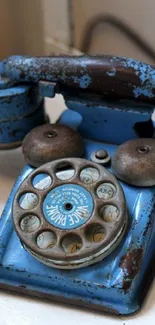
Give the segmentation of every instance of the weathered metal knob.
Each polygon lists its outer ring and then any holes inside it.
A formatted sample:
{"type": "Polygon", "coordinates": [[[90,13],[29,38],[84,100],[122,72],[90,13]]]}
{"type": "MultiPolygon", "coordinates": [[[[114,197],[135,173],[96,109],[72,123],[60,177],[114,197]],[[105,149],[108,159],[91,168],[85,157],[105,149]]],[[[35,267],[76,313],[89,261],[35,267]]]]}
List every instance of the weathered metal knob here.
{"type": "Polygon", "coordinates": [[[155,139],[149,138],[143,138],[131,140],[119,146],[112,159],[112,168],[115,175],[121,180],[129,184],[136,186],[142,186],[146,187],[155,185],[155,139]]]}
{"type": "Polygon", "coordinates": [[[81,157],[84,153],[84,143],[82,138],[76,131],[71,128],[67,126],[55,124],[48,124],[38,127],[34,128],[32,131],[28,133],[24,139],[22,148],[24,156],[26,162],[35,167],[38,167],[43,164],[47,162],[61,158],[74,157],[81,157]]]}
{"type": "Polygon", "coordinates": [[[110,162],[111,158],[109,154],[106,150],[102,149],[103,150],[98,150],[94,152],[92,152],[91,157],[90,157],[93,162],[100,164],[105,165],[110,162]]]}

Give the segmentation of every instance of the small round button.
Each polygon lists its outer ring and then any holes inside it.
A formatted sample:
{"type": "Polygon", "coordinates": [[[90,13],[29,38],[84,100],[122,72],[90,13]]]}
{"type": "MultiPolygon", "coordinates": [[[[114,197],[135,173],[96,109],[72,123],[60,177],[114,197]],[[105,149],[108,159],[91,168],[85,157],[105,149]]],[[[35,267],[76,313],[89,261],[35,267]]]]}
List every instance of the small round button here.
{"type": "Polygon", "coordinates": [[[97,150],[95,154],[96,158],[99,159],[105,159],[108,155],[107,151],[103,149],[101,150],[97,150]]]}
{"type": "Polygon", "coordinates": [[[90,157],[93,162],[100,164],[105,165],[110,162],[111,158],[109,154],[106,150],[102,149],[100,150],[98,150],[94,152],[92,152],[91,157],[90,157]]]}

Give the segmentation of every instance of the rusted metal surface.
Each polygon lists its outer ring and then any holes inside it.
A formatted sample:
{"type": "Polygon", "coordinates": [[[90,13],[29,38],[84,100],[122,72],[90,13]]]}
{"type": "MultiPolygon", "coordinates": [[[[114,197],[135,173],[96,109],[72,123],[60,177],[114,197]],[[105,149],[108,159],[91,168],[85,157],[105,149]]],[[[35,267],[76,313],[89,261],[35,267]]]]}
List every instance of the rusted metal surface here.
{"type": "Polygon", "coordinates": [[[137,139],[129,141],[119,146],[117,150],[112,158],[112,168],[116,176],[120,179],[129,184],[137,186],[155,186],[155,170],[154,166],[155,156],[155,139],[149,138],[144,138],[142,139],[137,139]]]}
{"type": "MultiPolygon", "coordinates": [[[[44,213],[44,201],[49,192],[49,188],[36,188],[33,182],[38,170],[32,172],[33,168],[28,164],[25,168],[14,187],[1,220],[0,251],[1,265],[0,283],[2,287],[40,297],[48,297],[52,299],[67,302],[117,314],[127,314],[135,312],[141,305],[150,281],[150,261],[154,259],[155,220],[154,215],[154,187],[139,188],[122,183],[126,198],[129,215],[128,229],[119,246],[104,260],[88,267],[77,270],[56,270],[42,264],[49,264],[46,250],[39,248],[34,259],[21,245],[13,230],[12,223],[12,207],[14,196],[22,185],[22,194],[29,189],[38,196],[39,205],[29,211],[19,207],[20,200],[18,201],[16,230],[27,249],[33,254],[32,249],[26,242],[32,240],[35,246],[37,242],[34,234],[40,235],[40,228],[34,233],[27,233],[27,225],[23,227],[22,218],[29,217],[29,212],[33,212],[38,216],[44,213]],[[44,262],[39,252],[44,256],[44,262]],[[41,263],[38,263],[37,257],[41,263]]],[[[79,63],[84,58],[36,58],[12,58],[12,66],[7,70],[8,60],[2,66],[4,72],[12,74],[12,78],[24,82],[42,80],[40,90],[51,95],[53,75],[61,90],[76,89],[78,93],[78,97],[72,101],[71,108],[80,113],[82,122],[81,128],[87,138],[98,139],[102,142],[85,141],[85,158],[90,159],[92,152],[105,149],[113,157],[116,146],[104,143],[120,143],[136,136],[142,136],[141,131],[149,132],[146,137],[152,136],[153,125],[151,123],[150,116],[154,107],[154,68],[134,60],[114,57],[97,58],[85,57],[83,61],[88,63],[79,70],[79,63]],[[120,100],[103,102],[102,97],[96,96],[96,93],[114,97],[119,96],[135,100],[133,102],[120,100]],[[82,91],[90,92],[82,101],[82,91]],[[152,101],[152,103],[136,102],[136,99],[152,101]],[[59,66],[60,70],[55,65],[51,62],[56,62],[59,66]],[[99,88],[97,84],[97,78],[99,78],[99,88]],[[113,70],[114,63],[117,71],[113,70]],[[103,82],[101,87],[101,76],[103,82]],[[103,87],[107,92],[102,91],[103,87]],[[122,130],[122,125],[126,125],[122,130]]],[[[42,173],[48,172],[52,177],[52,186],[54,190],[62,184],[77,186],[77,181],[95,197],[96,223],[100,224],[102,219],[102,226],[108,225],[107,208],[103,199],[105,186],[99,191],[93,184],[89,185],[90,175],[84,175],[88,183],[82,185],[82,179],[78,177],[81,167],[77,166],[77,158],[75,163],[71,164],[71,168],[75,166],[75,175],[69,181],[58,179],[57,174],[53,176],[53,171],[39,167],[42,173]],[[100,195],[102,195],[103,205],[98,211],[100,199],[100,195]]],[[[89,223],[81,237],[82,242],[87,233],[87,244],[98,247],[103,243],[103,233],[95,229],[95,233],[90,237],[89,223]],[[91,243],[92,237],[101,239],[101,243],[91,243]]],[[[137,154],[143,156],[151,154],[147,144],[138,147],[137,154]]],[[[41,226],[43,230],[50,230],[51,223],[44,216],[41,220],[41,226]]],[[[76,254],[79,260],[81,252],[81,243],[71,248],[73,258],[76,254]]],[[[69,112],[67,120],[68,125],[74,123],[69,112]]],[[[116,196],[109,198],[108,202],[118,203],[116,196]]],[[[117,193],[108,183],[109,193],[117,193]]],[[[116,210],[110,210],[110,216],[117,216],[116,210]]],[[[53,248],[51,244],[48,252],[50,255],[53,248]]],[[[70,229],[70,233],[76,233],[76,229],[70,229]]],[[[73,267],[72,260],[68,259],[71,268],[73,267]]],[[[149,158],[150,166],[155,159],[149,158]]],[[[69,200],[66,206],[70,212],[69,200]]],[[[77,229],[84,229],[84,224],[77,229]]],[[[58,229],[64,234],[66,230],[58,229]]],[[[55,133],[49,136],[54,139],[55,133]]],[[[64,252],[65,258],[70,255],[64,252]]],[[[57,228],[52,225],[53,232],[57,228]]],[[[70,91],[67,96],[75,93],[70,91]]],[[[62,246],[61,239],[58,246],[62,246]]],[[[55,162],[51,163],[56,167],[55,162]]]]}
{"type": "MultiPolygon", "coordinates": [[[[118,316],[120,315],[119,311],[109,305],[109,306],[103,304],[102,306],[97,304],[94,305],[91,301],[87,301],[83,298],[75,299],[67,297],[59,296],[53,294],[53,295],[47,293],[43,293],[36,290],[31,290],[28,285],[21,285],[16,287],[9,285],[1,284],[0,282],[0,289],[5,290],[6,290],[13,293],[17,293],[21,295],[25,295],[49,301],[56,302],[60,304],[70,305],[74,307],[79,307],[83,309],[88,309],[90,313],[91,310],[95,310],[98,312],[102,312],[118,316]]],[[[96,300],[101,301],[101,299],[97,297],[93,300],[96,300]]]]}
{"type": "Polygon", "coordinates": [[[17,192],[13,206],[13,217],[15,228],[20,238],[24,245],[32,255],[47,265],[59,268],[70,269],[78,268],[93,264],[101,260],[111,252],[119,243],[125,231],[127,224],[127,214],[123,191],[114,176],[103,167],[83,159],[72,158],[57,160],[43,165],[31,174],[21,185],[17,192]],[[25,231],[21,223],[27,214],[38,216],[40,220],[40,224],[36,229],[29,228],[31,232],[25,231]],[[50,176],[52,180],[51,185],[40,190],[33,186],[33,180],[37,175],[46,174],[50,176]],[[55,173],[58,169],[60,165],[64,166],[68,165],[73,167],[75,173],[71,178],[66,181],[59,179],[55,173]],[[112,184],[116,192],[109,195],[109,191],[113,192],[110,187],[105,189],[98,196],[98,190],[101,184],[112,184]],[[40,240],[45,243],[47,231],[51,233],[52,238],[44,248],[40,244],[40,240]],[[97,171],[93,180],[93,175],[89,178],[86,170],[87,168],[97,171]],[[29,202],[36,199],[31,196],[37,196],[39,204],[34,201],[34,205],[29,202]],[[85,170],[85,175],[81,175],[85,170]],[[49,248],[49,242],[51,243],[49,248]]]}
{"type": "MultiPolygon", "coordinates": [[[[0,263],[1,268],[0,283],[0,287],[30,295],[39,297],[52,299],[60,301],[61,299],[65,302],[71,303],[85,307],[116,314],[130,314],[138,310],[141,306],[152,279],[153,272],[150,266],[151,260],[154,265],[154,247],[155,229],[154,206],[154,187],[148,188],[138,188],[122,184],[126,198],[126,202],[129,212],[129,221],[126,233],[122,240],[121,244],[104,260],[88,267],[75,270],[60,270],[48,267],[40,263],[27,252],[23,248],[19,240],[15,235],[12,223],[12,206],[15,194],[22,183],[34,170],[30,165],[27,165],[19,177],[11,193],[0,222],[0,263]],[[128,271],[132,282],[128,281],[127,273],[128,271]],[[140,250],[141,258],[137,257],[139,248],[140,250]],[[138,262],[133,260],[138,258],[138,262]],[[142,255],[141,250],[144,250],[142,255]]],[[[86,149],[85,158],[90,159],[91,152],[105,148],[112,157],[116,149],[113,145],[85,140],[86,149]]],[[[30,176],[30,185],[32,189],[32,180],[30,176]]],[[[41,193],[43,190],[36,190],[41,193]]]]}
{"type": "Polygon", "coordinates": [[[61,158],[70,157],[79,157],[83,156],[84,152],[84,142],[81,136],[76,131],[69,127],[61,125],[55,124],[48,124],[35,128],[29,133],[28,133],[23,141],[22,147],[24,156],[26,162],[33,166],[37,167],[47,162],[61,158]]]}
{"type": "Polygon", "coordinates": [[[154,101],[155,91],[155,70],[153,66],[129,58],[112,56],[87,56],[73,57],[69,56],[47,57],[36,57],[12,56],[1,62],[0,68],[0,72],[11,79],[20,82],[37,82],[41,80],[45,81],[56,82],[63,88],[65,86],[86,91],[90,91],[102,95],[116,97],[137,99],[140,100],[154,101]]]}
{"type": "Polygon", "coordinates": [[[120,261],[119,266],[123,271],[124,275],[123,276],[123,283],[122,287],[125,293],[126,292],[127,292],[132,284],[134,279],[136,276],[140,271],[142,261],[143,253],[143,249],[141,248],[133,248],[133,249],[127,252],[127,254],[122,257],[120,261]]]}

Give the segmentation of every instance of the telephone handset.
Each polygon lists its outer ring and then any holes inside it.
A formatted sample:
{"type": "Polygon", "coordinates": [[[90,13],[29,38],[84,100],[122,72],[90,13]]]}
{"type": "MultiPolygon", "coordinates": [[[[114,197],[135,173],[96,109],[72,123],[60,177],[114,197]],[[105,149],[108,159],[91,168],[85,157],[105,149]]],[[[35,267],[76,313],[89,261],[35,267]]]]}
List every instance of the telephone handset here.
{"type": "Polygon", "coordinates": [[[49,57],[37,57],[11,56],[0,63],[0,72],[2,76],[4,75],[13,81],[22,83],[29,82],[38,83],[39,81],[56,82],[60,88],[64,86],[82,91],[89,91],[99,95],[104,95],[122,98],[128,98],[133,99],[137,98],[141,100],[154,101],[155,91],[155,68],[152,66],[133,59],[122,57],[110,56],[77,56],[73,57],[69,56],[49,57]]]}
{"type": "Polygon", "coordinates": [[[13,189],[1,219],[2,239],[2,249],[4,254],[4,246],[9,248],[9,260],[2,266],[7,272],[0,279],[0,283],[8,281],[8,271],[11,275],[11,285],[14,289],[14,266],[18,271],[18,284],[26,286],[22,290],[26,293],[30,290],[40,296],[59,299],[88,307],[119,314],[129,314],[141,307],[141,290],[145,290],[150,278],[147,274],[154,256],[154,213],[155,175],[153,163],[155,154],[155,141],[152,136],[154,129],[151,115],[154,109],[154,68],[150,66],[132,59],[106,56],[102,57],[23,57],[15,56],[4,60],[0,66],[3,79],[7,77],[15,85],[33,84],[42,96],[53,97],[56,92],[62,92],[69,109],[62,114],[56,124],[45,124],[32,129],[25,137],[22,145],[24,157],[27,164],[13,189]],[[12,270],[6,269],[12,262],[13,257],[14,262],[12,270]],[[12,252],[13,246],[16,251],[16,257],[12,252]],[[8,220],[14,222],[10,227],[8,220]]]}

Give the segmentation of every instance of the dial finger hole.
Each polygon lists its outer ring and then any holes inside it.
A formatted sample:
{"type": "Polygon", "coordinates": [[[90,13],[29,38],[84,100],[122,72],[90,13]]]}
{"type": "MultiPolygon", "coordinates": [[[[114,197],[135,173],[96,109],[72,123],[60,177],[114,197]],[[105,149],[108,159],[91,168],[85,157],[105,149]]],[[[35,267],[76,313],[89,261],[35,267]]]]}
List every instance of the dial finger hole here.
{"type": "Polygon", "coordinates": [[[100,175],[99,174],[99,173],[98,169],[97,169],[93,167],[88,167],[86,168],[85,168],[81,171],[80,176],[81,181],[85,184],[92,184],[96,182],[98,180],[100,175]]]}
{"type": "Polygon", "coordinates": [[[20,226],[21,230],[27,233],[30,233],[35,231],[39,229],[41,222],[40,224],[40,219],[36,216],[32,214],[31,214],[24,216],[21,221],[20,226]]]}
{"type": "Polygon", "coordinates": [[[62,239],[61,246],[65,253],[70,254],[74,254],[81,249],[82,245],[82,240],[79,235],[73,234],[69,234],[67,235],[62,239]]]}
{"type": "Polygon", "coordinates": [[[38,205],[39,200],[38,196],[34,193],[30,192],[28,192],[24,193],[24,194],[20,196],[19,200],[19,204],[22,209],[26,210],[30,210],[34,208],[38,205]]]}
{"type": "Polygon", "coordinates": [[[93,224],[89,225],[86,231],[86,236],[87,240],[93,243],[99,243],[103,241],[105,237],[105,231],[103,227],[99,224],[93,224]]]}
{"type": "Polygon", "coordinates": [[[37,242],[37,246],[42,249],[46,249],[51,248],[56,244],[57,239],[55,233],[51,231],[43,231],[45,232],[41,232],[38,236],[36,242],[37,242]]]}
{"type": "Polygon", "coordinates": [[[75,170],[71,164],[67,163],[61,163],[63,164],[59,164],[56,169],[56,175],[58,179],[63,180],[67,180],[71,179],[74,175],[75,174],[75,170]]]}
{"type": "Polygon", "coordinates": [[[101,208],[101,215],[104,221],[110,223],[110,222],[114,222],[118,219],[119,215],[119,211],[117,207],[113,205],[105,205],[105,206],[101,208]]]}
{"type": "Polygon", "coordinates": [[[109,200],[115,196],[116,192],[116,187],[112,184],[107,182],[103,182],[105,183],[100,184],[96,191],[97,196],[102,199],[105,200],[109,200]]]}
{"type": "Polygon", "coordinates": [[[40,173],[35,176],[34,177],[32,181],[32,183],[33,187],[37,189],[42,190],[46,189],[50,187],[52,183],[52,179],[51,176],[47,175],[49,174],[44,173],[40,173]]]}

